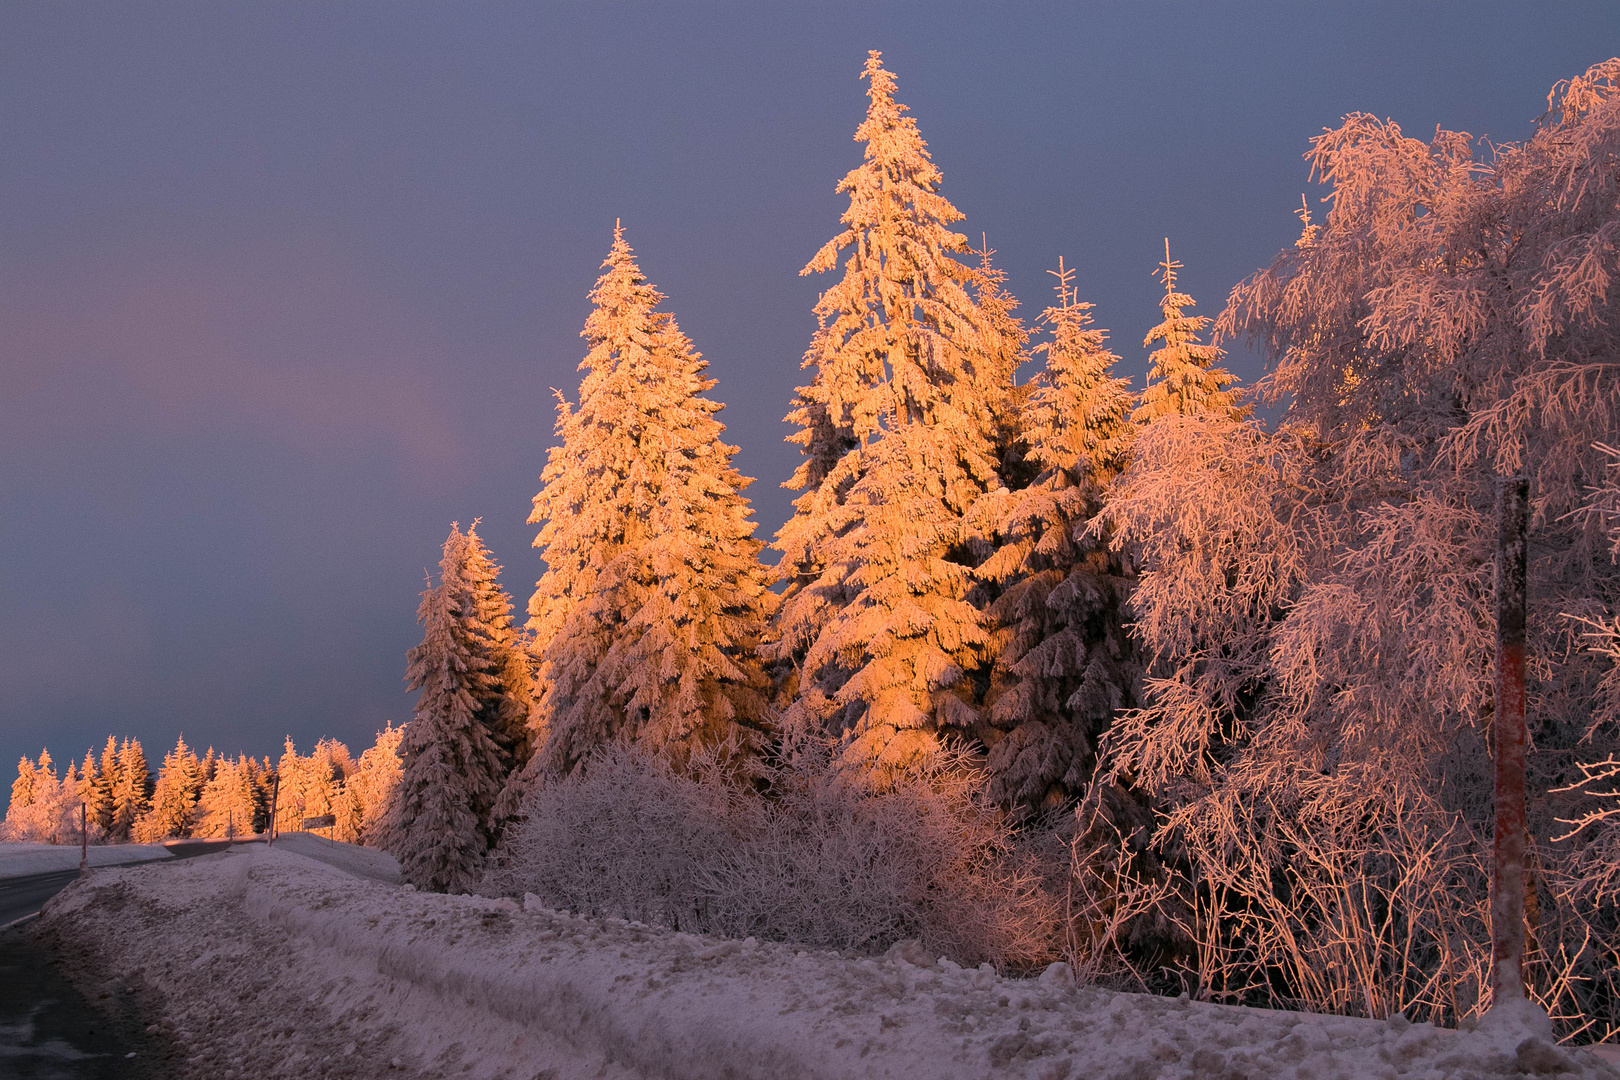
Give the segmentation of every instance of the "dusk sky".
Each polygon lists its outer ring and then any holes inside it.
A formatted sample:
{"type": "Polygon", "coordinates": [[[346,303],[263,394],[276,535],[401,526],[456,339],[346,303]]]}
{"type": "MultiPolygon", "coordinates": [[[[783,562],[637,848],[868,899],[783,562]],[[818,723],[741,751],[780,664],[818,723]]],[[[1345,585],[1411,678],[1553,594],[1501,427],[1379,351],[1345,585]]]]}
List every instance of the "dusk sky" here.
{"type": "MultiPolygon", "coordinates": [[[[797,451],[782,440],[818,293],[836,278],[797,273],[838,227],[837,181],[861,159],[853,134],[867,104],[859,74],[868,49],[882,50],[975,244],[984,233],[1031,322],[1052,297],[1047,271],[1062,255],[1138,388],[1160,287],[1151,275],[1167,235],[1200,314],[1217,315],[1228,289],[1296,237],[1308,139],[1353,110],[1375,113],[1426,139],[1438,125],[1504,141],[1527,138],[1552,84],[1620,51],[1620,4],[606,4],[71,4],[0,5],[0,763],[48,746],[60,763],[115,734],[140,737],[154,766],[181,731],[194,746],[261,755],[331,734],[360,752],[384,723],[410,719],[403,653],[420,638],[415,605],[451,522],[476,519],[520,611],[541,569],[526,519],[553,431],[553,387],[575,397],[588,294],[619,218],[644,270],[707,360],[764,539],[786,518],[797,451]]],[[[1246,383],[1261,373],[1256,358],[1238,350],[1229,364],[1246,383]]]]}

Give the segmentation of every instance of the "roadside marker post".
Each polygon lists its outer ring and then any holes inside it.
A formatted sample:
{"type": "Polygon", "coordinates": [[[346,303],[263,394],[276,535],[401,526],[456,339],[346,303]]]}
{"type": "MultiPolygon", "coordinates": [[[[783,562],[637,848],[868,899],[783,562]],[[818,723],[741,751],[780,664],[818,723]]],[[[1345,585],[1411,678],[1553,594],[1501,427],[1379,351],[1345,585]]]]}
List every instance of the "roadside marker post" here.
{"type": "Polygon", "coordinates": [[[81,801],[81,857],[80,870],[82,874],[87,868],[87,853],[88,845],[87,822],[87,807],[85,802],[81,801]]]}
{"type": "Polygon", "coordinates": [[[270,819],[267,831],[266,847],[272,847],[275,839],[277,806],[279,791],[279,773],[274,775],[270,819]]]}

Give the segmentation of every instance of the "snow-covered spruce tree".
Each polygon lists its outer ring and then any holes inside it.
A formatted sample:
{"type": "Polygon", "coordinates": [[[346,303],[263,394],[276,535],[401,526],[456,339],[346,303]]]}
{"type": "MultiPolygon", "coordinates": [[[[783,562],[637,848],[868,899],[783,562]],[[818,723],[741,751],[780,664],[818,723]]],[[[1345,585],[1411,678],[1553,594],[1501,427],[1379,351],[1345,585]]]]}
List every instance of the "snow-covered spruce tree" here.
{"type": "Polygon", "coordinates": [[[509,778],[492,812],[491,829],[518,812],[522,785],[511,780],[519,776],[538,748],[528,724],[534,703],[535,663],[528,635],[513,625],[511,598],[498,582],[499,568],[476,533],[477,519],[466,532],[462,576],[470,591],[473,617],[468,627],[475,633],[481,654],[489,660],[495,681],[490,698],[480,704],[480,717],[509,761],[509,778]]]}
{"type": "Polygon", "coordinates": [[[1234,290],[1216,332],[1258,341],[1272,366],[1260,393],[1288,411],[1275,431],[1218,415],[1162,419],[1144,429],[1105,516],[1143,567],[1132,603],[1143,644],[1157,657],[1145,707],[1116,723],[1109,747],[1112,769],[1154,793],[1164,814],[1155,843],[1175,864],[1200,987],[1215,995],[1269,987],[1270,998],[1322,1011],[1393,1012],[1451,1022],[1485,1008],[1489,962],[1488,861],[1494,476],[1522,469],[1532,478],[1528,693],[1533,919],[1525,977],[1564,1033],[1619,1024],[1614,966],[1597,958],[1620,936],[1617,911],[1580,887],[1592,868],[1556,818],[1577,820],[1593,805],[1576,764],[1599,762],[1617,750],[1616,703],[1605,687],[1608,657],[1583,649],[1581,617],[1601,619],[1620,609],[1620,581],[1602,516],[1582,512],[1608,461],[1601,444],[1620,426],[1620,301],[1611,253],[1620,228],[1620,59],[1554,88],[1547,117],[1525,144],[1493,144],[1482,161],[1470,136],[1441,130],[1427,143],[1405,137],[1394,123],[1358,113],[1313,142],[1314,173],[1331,187],[1331,212],[1270,266],[1234,290]]]}
{"type": "Polygon", "coordinates": [[[268,806],[258,780],[258,769],[252,759],[239,756],[235,761],[221,757],[216,762],[213,776],[206,782],[196,808],[193,835],[199,837],[221,837],[254,834],[268,813],[268,806]]]}
{"type": "Polygon", "coordinates": [[[92,788],[92,797],[88,803],[88,819],[101,836],[110,837],[112,833],[116,814],[116,793],[118,777],[118,754],[116,737],[109,735],[107,742],[101,753],[92,788]]]}
{"type": "Polygon", "coordinates": [[[971,673],[987,664],[987,619],[968,599],[972,581],[963,516],[978,496],[998,483],[995,439],[998,403],[1012,383],[1005,336],[994,332],[969,292],[976,275],[952,256],[967,250],[965,239],[949,227],[963,216],[938,191],[940,176],[913,121],[894,99],[895,80],[873,51],[865,68],[870,108],[855,137],[866,144],[865,159],[837,187],[851,197],[842,232],[819,251],[803,272],[830,271],[847,248],[843,279],[824,292],[816,307],[819,327],[803,363],[814,373],[788,417],[806,459],[788,485],[805,491],[776,539],[783,556],[776,574],[787,584],[769,655],[797,670],[788,692],[798,694],[783,718],[790,727],[846,737],[854,757],[898,761],[934,745],[939,728],[970,729],[980,721],[971,673]]]}
{"type": "Polygon", "coordinates": [[[1191,296],[1176,291],[1176,272],[1183,264],[1170,260],[1168,238],[1165,242],[1165,257],[1158,272],[1166,290],[1161,302],[1163,321],[1150,330],[1143,342],[1145,348],[1158,341],[1163,344],[1151,354],[1148,380],[1132,419],[1141,425],[1165,416],[1183,416],[1209,413],[1225,415],[1235,419],[1248,415],[1248,408],[1238,404],[1236,392],[1229,390],[1235,378],[1226,370],[1215,366],[1224,354],[1218,346],[1199,343],[1198,336],[1212,321],[1205,316],[1187,316],[1182,312],[1196,303],[1191,296]]]}
{"type": "Polygon", "coordinates": [[[528,773],[566,774],[589,752],[621,736],[678,761],[698,747],[736,740],[747,744],[763,720],[766,680],[754,652],[771,604],[743,489],[749,482],[730,463],[736,449],[721,442],[720,405],[701,396],[715,384],[671,315],[653,310],[664,297],[644,278],[619,227],[591,298],[593,307],[582,334],[589,342],[578,406],[559,405],[560,445],[552,449],[530,521],[542,525],[536,541],[547,567],[528,606],[541,664],[534,731],[546,741],[528,773]]]}
{"type": "Polygon", "coordinates": [[[201,792],[202,764],[180,736],[175,748],[164,756],[153,793],[150,810],[137,821],[134,833],[135,839],[144,842],[191,836],[193,812],[201,792]]]}
{"type": "Polygon", "coordinates": [[[399,789],[397,828],[392,832],[390,850],[399,861],[404,877],[419,888],[460,892],[478,881],[492,838],[487,828],[489,815],[507,774],[507,760],[479,715],[483,704],[493,697],[497,683],[477,636],[468,629],[474,617],[470,588],[463,578],[466,536],[454,525],[444,547],[439,584],[425,591],[417,616],[425,629],[424,641],[408,652],[408,687],[422,690],[412,720],[399,744],[403,767],[399,789]]]}
{"type": "Polygon", "coordinates": [[[989,610],[997,625],[996,660],[986,701],[991,728],[986,766],[991,799],[1024,815],[1050,809],[1076,793],[1089,780],[1096,741],[1118,709],[1132,706],[1141,668],[1124,628],[1122,606],[1132,581],[1121,557],[1086,529],[1111,482],[1127,464],[1133,428],[1130,419],[1133,400],[1126,381],[1110,374],[1117,357],[1105,347],[1106,333],[1092,326],[1091,304],[1079,302],[1060,259],[1057,289],[1060,301],[1041,315],[1053,337],[1036,348],[1046,356],[1045,369],[1030,386],[1022,434],[1029,463],[1040,472],[1021,491],[1003,488],[986,495],[975,508],[974,518],[987,521],[998,547],[976,572],[998,592],[989,610]]]}
{"type": "Polygon", "coordinates": [[[18,775],[12,786],[8,812],[12,809],[20,809],[33,805],[36,769],[33,761],[24,755],[20,760],[18,766],[18,775]]]}
{"type": "Polygon", "coordinates": [[[115,842],[128,842],[131,838],[135,824],[150,810],[151,779],[144,753],[138,740],[125,738],[117,754],[116,780],[113,792],[114,807],[111,832],[115,842]]]}
{"type": "Polygon", "coordinates": [[[398,810],[397,799],[402,770],[399,749],[405,726],[394,728],[391,724],[378,734],[374,744],[362,753],[355,772],[345,787],[359,815],[358,843],[388,849],[390,832],[394,825],[398,810]]]}

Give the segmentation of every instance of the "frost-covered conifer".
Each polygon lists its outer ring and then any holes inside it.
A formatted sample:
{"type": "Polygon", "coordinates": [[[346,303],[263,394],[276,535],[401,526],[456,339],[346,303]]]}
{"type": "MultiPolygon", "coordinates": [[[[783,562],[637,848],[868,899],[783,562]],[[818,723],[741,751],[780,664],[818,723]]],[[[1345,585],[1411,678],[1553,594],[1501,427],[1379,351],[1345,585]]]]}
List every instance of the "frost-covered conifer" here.
{"type": "Polygon", "coordinates": [[[118,752],[115,782],[112,794],[114,804],[111,831],[114,842],[129,842],[135,825],[150,809],[151,779],[143,750],[138,740],[125,738],[118,752]]]}
{"type": "Polygon", "coordinates": [[[1183,264],[1170,260],[1168,238],[1159,273],[1166,290],[1160,306],[1164,318],[1144,339],[1144,348],[1160,341],[1162,346],[1151,354],[1147,386],[1131,419],[1138,423],[1149,423],[1163,416],[1213,414],[1239,419],[1249,414],[1248,408],[1238,405],[1236,393],[1229,389],[1235,378],[1226,370],[1215,366],[1224,354],[1218,346],[1200,343],[1197,336],[1212,322],[1208,317],[1183,315],[1183,310],[1194,305],[1193,297],[1175,290],[1176,272],[1183,264]]]}
{"type": "Polygon", "coordinates": [[[444,547],[439,584],[424,592],[418,616],[426,631],[423,642],[408,652],[407,680],[410,688],[422,690],[412,720],[399,744],[404,767],[399,789],[398,826],[392,836],[391,852],[398,858],[405,878],[421,888],[459,892],[478,880],[491,840],[485,824],[506,775],[506,759],[479,715],[481,704],[491,698],[497,681],[468,626],[473,617],[471,590],[463,579],[465,536],[454,525],[444,547]]]}
{"type": "Polygon", "coordinates": [[[480,704],[480,717],[510,762],[508,781],[493,811],[489,826],[492,832],[517,811],[522,784],[512,782],[539,749],[528,723],[534,706],[535,662],[528,635],[513,625],[511,598],[498,582],[499,568],[477,534],[475,520],[465,534],[463,577],[471,594],[472,618],[468,626],[478,642],[477,648],[491,663],[490,673],[496,678],[489,698],[480,704]]]}
{"type": "Polygon", "coordinates": [[[118,754],[116,737],[110,735],[101,753],[92,788],[92,796],[88,804],[88,820],[104,836],[111,836],[116,814],[116,792],[119,773],[118,766],[118,754]]]}
{"type": "Polygon", "coordinates": [[[163,760],[152,796],[150,810],[135,823],[134,838],[143,842],[191,836],[193,812],[201,792],[202,765],[184,741],[182,736],[163,760]]]}
{"type": "Polygon", "coordinates": [[[357,833],[359,842],[368,846],[388,849],[398,810],[397,801],[402,765],[398,752],[405,728],[390,725],[378,734],[375,744],[363,752],[346,788],[358,820],[357,833]]]}
{"type": "Polygon", "coordinates": [[[730,462],[737,449],[722,442],[721,405],[702,396],[715,384],[671,314],[653,310],[663,297],[644,277],[618,227],[591,298],[593,307],[582,334],[589,343],[578,407],[560,403],[557,429],[562,441],[550,454],[530,521],[542,525],[535,543],[548,566],[528,606],[541,664],[533,729],[545,746],[527,774],[566,772],[593,749],[622,736],[679,760],[699,745],[722,743],[761,723],[766,679],[753,653],[771,603],[743,488],[749,483],[730,462]]]}
{"type": "Polygon", "coordinates": [[[977,571],[999,591],[989,610],[1000,628],[988,704],[990,797],[1023,813],[1038,811],[1075,792],[1088,780],[1096,740],[1117,709],[1134,704],[1133,689],[1140,672],[1123,625],[1122,605],[1131,584],[1122,559],[1085,528],[1101,504],[1106,487],[1128,462],[1133,400],[1125,381],[1110,374],[1117,357],[1105,347],[1106,333],[1092,326],[1091,304],[1078,302],[1060,259],[1057,304],[1042,314],[1054,337],[1036,348],[1046,354],[1045,370],[1030,387],[1024,431],[1030,460],[1041,471],[1027,488],[986,495],[975,516],[993,515],[997,550],[977,571]]]}
{"type": "Polygon", "coordinates": [[[213,775],[205,784],[195,811],[193,835],[199,837],[224,837],[230,835],[250,835],[258,831],[268,813],[267,803],[258,783],[258,771],[252,759],[240,757],[234,761],[221,757],[216,760],[213,775]]]}
{"type": "Polygon", "coordinates": [[[34,763],[24,755],[19,761],[17,779],[13,782],[8,810],[28,807],[34,803],[35,769],[34,763]]]}
{"type": "Polygon", "coordinates": [[[819,251],[803,272],[830,271],[847,248],[843,278],[823,294],[816,307],[819,326],[803,364],[814,373],[789,416],[806,459],[788,485],[804,491],[776,540],[783,554],[777,574],[787,585],[771,652],[778,661],[796,664],[798,698],[785,715],[789,725],[849,735],[855,756],[902,758],[931,744],[938,726],[972,726],[978,718],[970,672],[984,664],[989,637],[984,616],[967,599],[972,582],[962,518],[976,497],[998,483],[995,440],[998,404],[1009,391],[1016,346],[974,302],[975,272],[951,256],[967,250],[965,239],[949,227],[963,215],[938,192],[940,178],[914,122],[894,99],[895,80],[872,51],[865,68],[870,108],[855,137],[866,144],[865,159],[837,188],[851,197],[842,232],[819,251]]]}

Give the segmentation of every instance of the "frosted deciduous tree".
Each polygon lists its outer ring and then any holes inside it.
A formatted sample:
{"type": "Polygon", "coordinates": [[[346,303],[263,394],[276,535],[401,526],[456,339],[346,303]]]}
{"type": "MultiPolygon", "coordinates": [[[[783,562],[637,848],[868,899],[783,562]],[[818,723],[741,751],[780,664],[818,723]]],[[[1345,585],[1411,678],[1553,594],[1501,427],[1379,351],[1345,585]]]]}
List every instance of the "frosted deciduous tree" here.
{"type": "Polygon", "coordinates": [[[988,696],[989,795],[1024,815],[1048,808],[1077,792],[1089,778],[1095,742],[1117,709],[1132,705],[1140,667],[1123,626],[1122,606],[1132,581],[1121,557],[1107,549],[1106,539],[1085,531],[1111,483],[1127,463],[1133,429],[1130,420],[1133,398],[1126,381],[1111,375],[1117,357],[1105,347],[1106,333],[1092,325],[1091,304],[1079,302],[1071,286],[1072,273],[1058,264],[1058,304],[1042,313],[1053,337],[1036,348],[1046,356],[1045,369],[1030,386],[1023,431],[1028,457],[1039,474],[1022,490],[1001,489],[984,497],[974,515],[988,520],[998,547],[976,572],[998,592],[989,610],[998,626],[995,664],[988,696]]]}
{"type": "Polygon", "coordinates": [[[399,789],[398,818],[390,849],[398,859],[406,879],[421,888],[460,892],[477,881],[492,840],[486,824],[507,772],[505,756],[480,717],[481,706],[493,696],[496,681],[476,635],[468,628],[475,616],[469,587],[463,577],[465,537],[454,525],[444,547],[439,584],[425,591],[417,616],[425,629],[424,641],[408,653],[407,679],[410,688],[422,690],[412,719],[398,747],[404,764],[399,789]]]}
{"type": "Polygon", "coordinates": [[[967,250],[965,239],[949,227],[963,216],[939,192],[940,176],[913,121],[894,98],[895,80],[872,51],[865,68],[870,108],[855,137],[866,144],[864,160],[837,188],[851,197],[842,232],[816,253],[804,273],[832,270],[847,249],[843,278],[824,293],[816,306],[819,327],[803,363],[814,372],[788,417],[805,459],[788,486],[805,491],[776,540],[783,554],[777,573],[787,584],[770,655],[799,671],[786,720],[791,727],[846,735],[856,756],[902,759],[933,746],[939,727],[970,727],[980,720],[970,673],[986,664],[989,636],[985,617],[968,599],[972,583],[964,515],[976,497],[998,483],[995,438],[999,404],[1009,391],[1016,345],[974,302],[975,272],[952,257],[967,250]]]}
{"type": "Polygon", "coordinates": [[[1165,240],[1165,257],[1158,274],[1166,290],[1161,302],[1163,320],[1146,335],[1144,348],[1160,342],[1160,347],[1151,354],[1147,385],[1132,419],[1138,423],[1148,423],[1162,416],[1213,413],[1239,419],[1249,410],[1239,405],[1231,388],[1235,377],[1216,365],[1224,354],[1218,346],[1199,342],[1198,337],[1212,322],[1206,317],[1183,314],[1195,302],[1191,296],[1176,291],[1176,272],[1183,264],[1170,260],[1168,239],[1165,240]]]}
{"type": "Polygon", "coordinates": [[[749,483],[730,462],[736,448],[721,442],[720,404],[701,396],[715,384],[671,315],[653,310],[663,298],[642,274],[619,227],[592,296],[593,309],[582,333],[589,343],[578,407],[560,404],[557,430],[562,443],[551,451],[530,521],[542,525],[535,543],[548,566],[528,607],[541,663],[534,729],[546,741],[530,772],[566,773],[593,749],[622,736],[678,760],[697,747],[734,740],[761,726],[767,683],[754,651],[771,604],[743,489],[749,483]]]}
{"type": "Polygon", "coordinates": [[[1196,945],[1199,984],[1215,994],[1266,983],[1310,1007],[1461,1017],[1484,1007],[1489,934],[1485,901],[1492,604],[1493,476],[1523,470],[1532,478],[1529,680],[1531,824],[1538,906],[1526,979],[1567,1035],[1592,1018],[1613,1025],[1617,985],[1588,942],[1615,939],[1615,913],[1581,899],[1577,851],[1550,841],[1587,797],[1573,763],[1600,761],[1616,747],[1604,656],[1583,649],[1581,618],[1602,618],[1620,603],[1620,584],[1605,527],[1582,508],[1606,466],[1599,443],[1620,424],[1615,238],[1620,236],[1620,104],[1618,59],[1555,88],[1542,124],[1526,143],[1496,145],[1481,159],[1468,135],[1440,130],[1428,144],[1405,136],[1394,123],[1358,113],[1313,142],[1313,170],[1331,189],[1331,210],[1268,268],[1235,289],[1216,330],[1258,341],[1272,364],[1260,394],[1288,410],[1276,431],[1218,412],[1161,419],[1148,427],[1104,517],[1142,564],[1135,625],[1155,662],[1145,707],[1120,721],[1109,739],[1112,769],[1156,794],[1165,812],[1157,844],[1184,872],[1184,930],[1196,945]]]}

